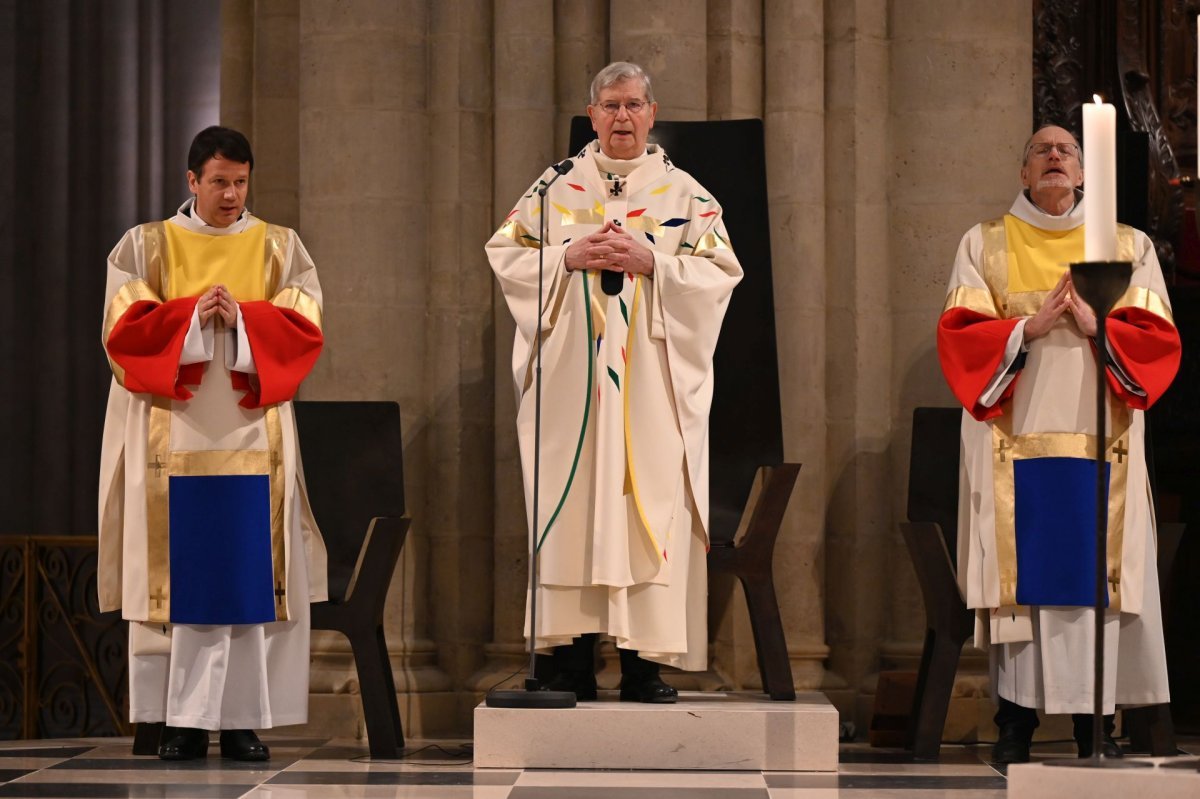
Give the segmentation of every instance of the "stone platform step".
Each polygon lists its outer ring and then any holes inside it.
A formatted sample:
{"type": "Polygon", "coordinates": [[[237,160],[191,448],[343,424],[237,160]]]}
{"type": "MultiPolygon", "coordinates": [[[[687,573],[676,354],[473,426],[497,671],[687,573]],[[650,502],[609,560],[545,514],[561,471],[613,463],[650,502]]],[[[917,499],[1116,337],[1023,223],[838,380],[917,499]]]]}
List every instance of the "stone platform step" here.
{"type": "Polygon", "coordinates": [[[774,702],[762,694],[695,692],[682,692],[674,705],[653,705],[618,701],[616,691],[601,691],[600,701],[581,703],[574,709],[512,709],[477,706],[474,712],[474,765],[499,768],[837,771],[839,713],[821,692],[799,693],[796,702],[774,702]]]}
{"type": "Polygon", "coordinates": [[[1133,797],[1152,797],[1156,799],[1195,799],[1200,796],[1200,775],[1197,758],[1138,758],[1151,762],[1153,767],[1123,769],[1064,767],[1036,763],[1012,765],[1008,768],[1007,796],[1011,799],[1058,799],[1062,797],[1087,797],[1091,799],[1129,799],[1133,797]]]}

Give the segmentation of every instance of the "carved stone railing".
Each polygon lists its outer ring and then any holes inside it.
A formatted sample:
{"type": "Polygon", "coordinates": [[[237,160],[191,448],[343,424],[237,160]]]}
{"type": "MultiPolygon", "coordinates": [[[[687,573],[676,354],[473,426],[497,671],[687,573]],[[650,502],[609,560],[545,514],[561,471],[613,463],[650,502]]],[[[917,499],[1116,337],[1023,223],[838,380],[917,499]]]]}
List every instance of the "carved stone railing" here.
{"type": "Polygon", "coordinates": [[[89,536],[0,536],[0,739],[100,736],[130,734],[127,720],[127,630],[118,613],[99,613],[96,585],[97,540],[89,536]]]}

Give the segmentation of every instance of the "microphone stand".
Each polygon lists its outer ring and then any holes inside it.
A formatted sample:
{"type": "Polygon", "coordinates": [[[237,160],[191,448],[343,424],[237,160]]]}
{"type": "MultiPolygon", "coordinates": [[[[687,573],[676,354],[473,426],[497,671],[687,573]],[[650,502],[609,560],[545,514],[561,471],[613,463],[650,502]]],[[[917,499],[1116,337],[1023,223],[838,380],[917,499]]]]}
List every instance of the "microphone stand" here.
{"type": "Polygon", "coordinates": [[[541,324],[544,313],[544,252],[548,229],[546,205],[546,195],[555,181],[573,168],[574,163],[570,158],[554,165],[555,175],[537,190],[541,203],[538,263],[538,310],[535,330],[536,344],[535,369],[535,429],[530,558],[530,633],[528,638],[529,668],[523,689],[492,689],[485,699],[487,707],[539,709],[576,707],[577,698],[573,691],[543,691],[535,675],[536,662],[537,604],[537,581],[540,544],[539,537],[539,507],[542,391],[542,345],[541,324]]]}

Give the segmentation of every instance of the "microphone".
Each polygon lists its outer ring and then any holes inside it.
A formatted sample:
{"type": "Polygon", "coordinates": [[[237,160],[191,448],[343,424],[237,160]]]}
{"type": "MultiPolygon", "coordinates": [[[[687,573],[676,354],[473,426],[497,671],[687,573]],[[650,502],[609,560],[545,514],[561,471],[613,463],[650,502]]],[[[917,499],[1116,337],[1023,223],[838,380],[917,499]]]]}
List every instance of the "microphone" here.
{"type": "Polygon", "coordinates": [[[603,270],[601,273],[601,287],[604,294],[610,296],[615,296],[621,293],[625,273],[619,271],[603,270]]]}

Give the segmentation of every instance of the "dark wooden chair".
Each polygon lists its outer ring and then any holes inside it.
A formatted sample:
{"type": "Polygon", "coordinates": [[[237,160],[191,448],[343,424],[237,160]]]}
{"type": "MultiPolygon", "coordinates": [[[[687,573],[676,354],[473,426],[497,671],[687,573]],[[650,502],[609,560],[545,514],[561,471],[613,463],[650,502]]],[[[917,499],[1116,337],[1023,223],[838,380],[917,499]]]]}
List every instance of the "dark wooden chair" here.
{"type": "MultiPolygon", "coordinates": [[[[764,692],[777,700],[794,700],[796,695],[773,578],[774,546],[801,465],[784,462],[766,191],[765,153],[762,121],[750,120],[655,123],[650,140],[663,146],[674,163],[694,176],[722,205],[724,220],[745,275],[733,293],[714,358],[716,377],[710,421],[710,573],[729,573],[738,577],[746,596],[764,692]],[[743,515],[748,519],[743,535],[735,540],[743,515]]],[[[572,120],[571,153],[576,152],[595,137],[586,116],[572,120]]]]}
{"type": "MultiPolygon", "coordinates": [[[[311,629],[339,631],[349,639],[357,671],[371,757],[395,758],[405,744],[383,626],[383,612],[387,591],[411,521],[405,512],[399,406],[393,402],[298,402],[294,404],[310,504],[325,541],[328,554],[329,601],[311,604],[311,629]]],[[[155,754],[163,724],[139,724],[135,733],[134,754],[155,754]]]]}
{"type": "Polygon", "coordinates": [[[329,601],[312,604],[312,629],[339,631],[349,639],[357,671],[371,757],[394,758],[405,745],[393,676],[384,633],[383,614],[387,592],[411,521],[405,510],[400,412],[395,402],[323,402],[303,401],[294,403],[310,502],[329,554],[329,601]]]}
{"type": "Polygon", "coordinates": [[[940,749],[941,738],[962,647],[974,632],[974,614],[968,609],[957,585],[955,556],[957,537],[961,408],[915,408],[910,459],[907,522],[900,525],[919,583],[925,607],[926,633],[910,717],[909,745],[916,759],[937,759],[940,749]]]}

